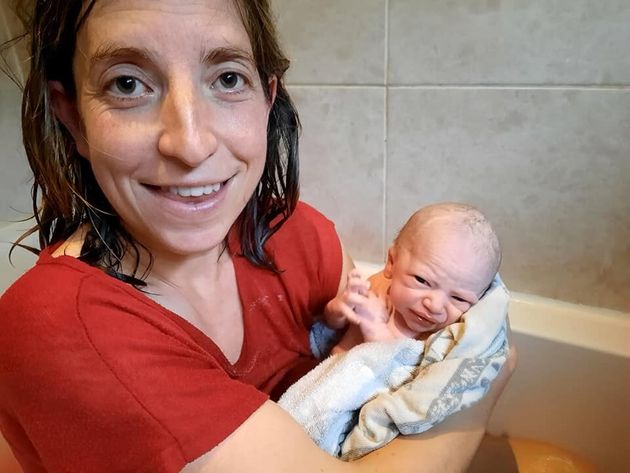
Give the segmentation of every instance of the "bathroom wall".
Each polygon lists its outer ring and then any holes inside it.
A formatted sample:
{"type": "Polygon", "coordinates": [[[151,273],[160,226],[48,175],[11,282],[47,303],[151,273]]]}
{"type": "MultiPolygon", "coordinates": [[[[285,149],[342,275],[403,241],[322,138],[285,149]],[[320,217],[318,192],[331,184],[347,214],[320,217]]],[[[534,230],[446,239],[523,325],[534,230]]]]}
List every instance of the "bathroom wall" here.
{"type": "Polygon", "coordinates": [[[348,250],[355,259],[382,262],[388,243],[413,210],[427,203],[444,200],[466,201],[480,207],[496,225],[505,252],[501,272],[510,289],[573,302],[627,311],[630,303],[630,59],[630,3],[623,0],[314,0],[273,0],[283,43],[293,62],[287,79],[301,115],[304,130],[301,151],[302,196],[334,220],[348,250]]]}
{"type": "MultiPolygon", "coordinates": [[[[504,247],[503,276],[511,289],[563,300],[627,311],[630,301],[630,57],[630,4],[625,0],[345,0],[272,0],[285,47],[293,61],[287,80],[304,122],[301,151],[302,195],[334,220],[347,248],[356,259],[382,262],[388,243],[409,214],[419,206],[439,200],[462,200],[479,206],[496,225],[504,247]]],[[[0,223],[21,218],[30,209],[28,172],[20,145],[18,88],[0,73],[0,223]]],[[[16,23],[3,2],[0,6],[0,41],[14,32],[16,23]]]]}
{"type": "MultiPolygon", "coordinates": [[[[8,222],[20,220],[30,215],[31,206],[29,197],[30,181],[30,174],[22,147],[20,123],[20,113],[21,101],[19,87],[5,74],[0,71],[0,227],[8,222]]],[[[3,2],[0,6],[0,45],[14,36],[19,31],[18,22],[9,9],[7,3],[3,2]]],[[[22,69],[19,65],[20,61],[24,56],[24,50],[15,48],[4,53],[8,66],[15,72],[18,82],[22,79],[22,69]]]]}

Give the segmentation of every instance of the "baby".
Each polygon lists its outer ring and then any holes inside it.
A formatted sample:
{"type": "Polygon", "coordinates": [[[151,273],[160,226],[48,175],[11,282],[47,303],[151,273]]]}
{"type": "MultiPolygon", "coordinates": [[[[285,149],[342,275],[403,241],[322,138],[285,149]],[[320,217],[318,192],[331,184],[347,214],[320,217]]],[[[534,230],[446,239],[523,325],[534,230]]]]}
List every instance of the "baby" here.
{"type": "Polygon", "coordinates": [[[468,205],[457,203],[439,203],[422,208],[414,213],[404,226],[388,251],[385,269],[366,280],[355,270],[350,272],[345,291],[327,304],[324,314],[324,322],[333,329],[340,329],[351,324],[342,338],[332,350],[332,354],[343,352],[362,342],[387,340],[407,337],[422,340],[446,326],[458,321],[465,312],[478,301],[488,288],[497,272],[502,257],[497,235],[488,221],[480,211],[468,205]]]}

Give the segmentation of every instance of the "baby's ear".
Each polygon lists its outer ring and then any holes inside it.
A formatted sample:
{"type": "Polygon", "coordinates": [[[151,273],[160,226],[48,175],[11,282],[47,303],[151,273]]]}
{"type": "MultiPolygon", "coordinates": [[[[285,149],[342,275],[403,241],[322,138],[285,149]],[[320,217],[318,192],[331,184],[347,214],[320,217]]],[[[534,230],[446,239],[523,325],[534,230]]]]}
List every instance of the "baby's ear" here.
{"type": "Polygon", "coordinates": [[[385,267],[383,271],[383,276],[388,279],[391,279],[393,274],[393,267],[395,256],[396,249],[394,245],[392,245],[388,250],[387,260],[386,263],[385,267]]]}
{"type": "Polygon", "coordinates": [[[58,81],[48,81],[48,88],[51,106],[57,119],[63,124],[73,137],[78,153],[84,157],[89,159],[88,146],[83,131],[83,126],[77,106],[76,99],[70,97],[62,84],[58,81]]]}

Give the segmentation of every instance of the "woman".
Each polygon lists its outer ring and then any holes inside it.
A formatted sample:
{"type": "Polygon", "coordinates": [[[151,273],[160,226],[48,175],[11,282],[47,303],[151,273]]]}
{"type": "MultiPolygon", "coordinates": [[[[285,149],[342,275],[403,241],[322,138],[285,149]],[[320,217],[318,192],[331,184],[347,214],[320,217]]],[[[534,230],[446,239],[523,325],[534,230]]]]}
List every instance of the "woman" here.
{"type": "Polygon", "coordinates": [[[314,364],[306,341],[312,319],[337,292],[353,262],[344,253],[332,224],[314,209],[297,202],[297,116],[281,79],[288,65],[278,46],[266,0],[41,0],[36,3],[32,26],[32,65],[24,96],[23,116],[25,148],[35,177],[34,196],[42,250],[38,264],[4,294],[0,303],[0,419],[2,431],[26,471],[148,471],[152,472],[317,471],[458,471],[465,468],[479,442],[490,410],[511,372],[506,369],[485,402],[454,417],[429,436],[400,439],[360,461],[348,465],[327,456],[313,444],[294,421],[270,400],[314,364]]]}

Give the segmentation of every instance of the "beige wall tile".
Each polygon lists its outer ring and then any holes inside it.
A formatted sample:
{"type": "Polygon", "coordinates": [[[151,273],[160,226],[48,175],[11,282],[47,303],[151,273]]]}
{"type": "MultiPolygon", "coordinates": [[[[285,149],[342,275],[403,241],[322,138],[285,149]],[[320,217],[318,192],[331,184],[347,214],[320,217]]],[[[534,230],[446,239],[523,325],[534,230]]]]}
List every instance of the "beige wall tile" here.
{"type": "Polygon", "coordinates": [[[382,254],[383,212],[384,92],[383,88],[339,88],[291,87],[291,93],[297,105],[303,125],[303,132],[300,149],[302,193],[302,199],[312,204],[335,222],[339,233],[351,255],[357,259],[380,261],[382,254]]]}
{"type": "Polygon", "coordinates": [[[21,96],[19,88],[0,71],[0,211],[0,222],[14,221],[25,218],[32,214],[30,200],[30,179],[31,175],[22,145],[20,120],[21,96]]]}
{"type": "MultiPolygon", "coordinates": [[[[21,93],[18,87],[4,72],[0,70],[0,219],[0,226],[9,221],[13,221],[25,218],[30,212],[31,207],[29,195],[30,184],[29,179],[31,175],[28,168],[21,141],[21,126],[20,121],[21,93]]],[[[19,32],[18,21],[4,2],[0,7],[0,44],[16,36],[19,32]]],[[[23,80],[23,72],[20,66],[21,60],[25,57],[24,44],[20,43],[21,47],[3,51],[3,56],[7,61],[5,65],[9,67],[18,82],[23,80]]]]}
{"type": "Polygon", "coordinates": [[[389,81],[398,84],[582,84],[628,84],[630,80],[630,56],[626,52],[630,43],[630,2],[623,0],[592,1],[588,0],[390,0],[389,27],[389,81]]]}
{"type": "Polygon", "coordinates": [[[286,50],[292,62],[288,75],[289,82],[296,84],[384,84],[385,28],[385,0],[273,0],[274,11],[278,20],[278,28],[286,50]]]}
{"type": "Polygon", "coordinates": [[[630,92],[623,90],[465,89],[391,89],[388,104],[387,233],[388,240],[415,208],[434,201],[459,200],[479,206],[494,223],[503,243],[504,257],[501,272],[510,289],[575,302],[623,310],[627,308],[630,291],[630,92]]]}

